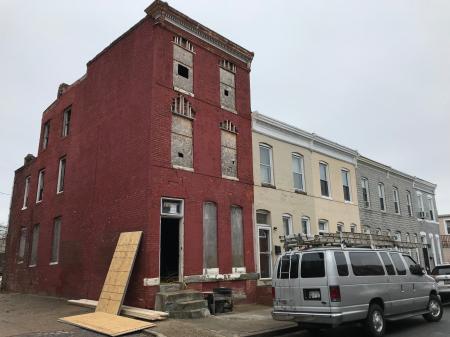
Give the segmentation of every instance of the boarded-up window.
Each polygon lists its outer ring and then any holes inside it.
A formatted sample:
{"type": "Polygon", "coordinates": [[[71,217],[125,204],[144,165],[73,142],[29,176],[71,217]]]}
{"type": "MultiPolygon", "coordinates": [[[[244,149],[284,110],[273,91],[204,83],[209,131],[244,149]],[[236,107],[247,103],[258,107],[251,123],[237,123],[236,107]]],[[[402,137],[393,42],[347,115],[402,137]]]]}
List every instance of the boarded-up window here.
{"type": "Polygon", "coordinates": [[[219,69],[220,73],[220,94],[221,106],[228,110],[235,111],[235,73],[236,69],[235,65],[228,61],[221,60],[219,69]]]}
{"type": "Polygon", "coordinates": [[[57,263],[59,260],[60,240],[61,221],[61,217],[59,217],[54,219],[53,234],[52,240],[51,255],[50,263],[57,263]]]}
{"type": "Polygon", "coordinates": [[[172,115],[171,153],[171,161],[173,166],[178,166],[188,168],[193,168],[193,125],[194,111],[193,111],[190,103],[181,95],[173,100],[171,109],[173,114],[172,115]]]}
{"type": "Polygon", "coordinates": [[[18,263],[22,263],[24,259],[25,255],[26,243],[27,231],[28,230],[24,227],[21,228],[19,243],[18,251],[17,260],[18,263]]]}
{"type": "Polygon", "coordinates": [[[204,264],[204,269],[214,268],[218,268],[217,251],[217,208],[215,204],[211,202],[205,202],[203,206],[203,242],[204,264]]]}
{"type": "Polygon", "coordinates": [[[243,225],[242,208],[237,206],[231,206],[231,221],[232,243],[232,263],[233,267],[244,267],[244,255],[243,232],[243,225]]]}
{"type": "Polygon", "coordinates": [[[173,47],[173,85],[175,89],[180,89],[189,93],[193,93],[193,48],[191,44],[186,39],[179,37],[175,37],[173,47]]]}
{"type": "Polygon", "coordinates": [[[36,224],[33,228],[32,237],[31,248],[30,261],[29,265],[32,266],[36,266],[37,264],[38,252],[39,232],[39,224],[36,224]]]}
{"type": "Polygon", "coordinates": [[[221,164],[222,176],[237,178],[237,138],[236,134],[238,129],[229,121],[227,120],[220,123],[221,133],[221,164]]]}

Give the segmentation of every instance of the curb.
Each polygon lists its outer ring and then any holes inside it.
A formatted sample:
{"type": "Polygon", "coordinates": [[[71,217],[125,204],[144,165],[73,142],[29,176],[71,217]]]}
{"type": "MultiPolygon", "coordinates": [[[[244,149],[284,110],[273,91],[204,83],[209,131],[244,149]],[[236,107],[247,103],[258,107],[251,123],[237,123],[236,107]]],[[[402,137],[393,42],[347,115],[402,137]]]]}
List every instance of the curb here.
{"type": "Polygon", "coordinates": [[[159,337],[166,337],[165,335],[159,332],[151,330],[152,329],[146,329],[141,332],[150,336],[159,337]]]}
{"type": "Polygon", "coordinates": [[[299,331],[300,330],[298,326],[290,326],[290,327],[274,329],[260,331],[260,332],[251,333],[243,335],[239,335],[242,337],[272,337],[290,333],[299,331]]]}

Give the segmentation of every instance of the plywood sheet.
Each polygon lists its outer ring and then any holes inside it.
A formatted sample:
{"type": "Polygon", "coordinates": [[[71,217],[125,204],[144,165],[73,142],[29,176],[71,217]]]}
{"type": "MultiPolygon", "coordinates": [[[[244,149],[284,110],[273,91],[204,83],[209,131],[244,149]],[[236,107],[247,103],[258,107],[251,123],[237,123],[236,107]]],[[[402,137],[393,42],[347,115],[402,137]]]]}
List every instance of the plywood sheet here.
{"type": "Polygon", "coordinates": [[[134,232],[127,232],[121,233],[106,277],[99,300],[98,304],[96,308],[96,312],[103,312],[115,315],[118,315],[125,296],[126,291],[137,253],[142,234],[142,231],[138,231],[134,232]]]}
{"type": "Polygon", "coordinates": [[[118,336],[156,326],[155,324],[115,315],[102,312],[95,312],[86,314],[66,317],[60,318],[59,321],[67,323],[90,330],[111,336],[118,336]]]}

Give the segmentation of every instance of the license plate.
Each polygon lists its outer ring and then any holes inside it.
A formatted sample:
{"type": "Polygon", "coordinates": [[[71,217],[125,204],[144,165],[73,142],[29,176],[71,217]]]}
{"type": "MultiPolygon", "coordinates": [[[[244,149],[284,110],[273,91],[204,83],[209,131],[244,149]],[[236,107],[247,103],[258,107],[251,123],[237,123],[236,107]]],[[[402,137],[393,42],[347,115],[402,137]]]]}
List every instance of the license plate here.
{"type": "Polygon", "coordinates": [[[450,285],[450,280],[444,280],[444,284],[448,285],[449,283],[450,285]]]}
{"type": "Polygon", "coordinates": [[[303,292],[304,296],[304,300],[320,301],[321,299],[321,294],[320,289],[304,289],[303,292]]]}

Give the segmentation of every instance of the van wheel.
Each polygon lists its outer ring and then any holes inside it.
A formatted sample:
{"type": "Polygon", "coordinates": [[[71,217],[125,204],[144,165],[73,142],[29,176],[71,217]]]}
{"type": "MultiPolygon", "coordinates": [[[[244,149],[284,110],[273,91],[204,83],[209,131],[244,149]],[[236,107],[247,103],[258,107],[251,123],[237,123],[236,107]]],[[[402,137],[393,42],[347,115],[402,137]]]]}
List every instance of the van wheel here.
{"type": "Polygon", "coordinates": [[[383,309],[377,304],[371,304],[369,308],[368,315],[365,322],[365,328],[369,335],[373,337],[379,337],[384,336],[386,327],[385,322],[383,309]]]}
{"type": "Polygon", "coordinates": [[[441,320],[443,313],[443,307],[441,302],[438,296],[434,295],[430,295],[430,296],[427,309],[428,309],[429,313],[423,315],[424,319],[428,321],[429,322],[437,322],[441,320]]]}

